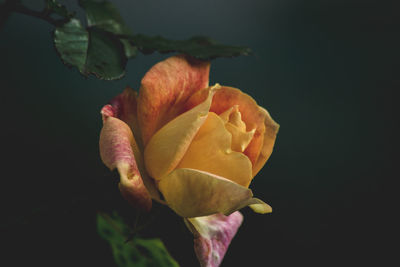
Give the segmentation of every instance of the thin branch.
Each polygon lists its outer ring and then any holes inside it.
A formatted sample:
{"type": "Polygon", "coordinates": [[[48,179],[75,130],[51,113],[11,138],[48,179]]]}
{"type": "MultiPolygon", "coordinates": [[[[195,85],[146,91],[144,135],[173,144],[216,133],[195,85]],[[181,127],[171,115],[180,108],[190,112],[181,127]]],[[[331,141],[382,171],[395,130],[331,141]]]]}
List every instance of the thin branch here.
{"type": "Polygon", "coordinates": [[[1,12],[0,27],[4,24],[8,17],[12,12],[23,14],[41,19],[55,26],[59,26],[63,24],[69,20],[69,18],[57,19],[55,19],[51,17],[52,13],[50,10],[46,9],[46,8],[41,11],[36,11],[28,8],[23,5],[18,1],[8,0],[1,7],[1,12]]]}

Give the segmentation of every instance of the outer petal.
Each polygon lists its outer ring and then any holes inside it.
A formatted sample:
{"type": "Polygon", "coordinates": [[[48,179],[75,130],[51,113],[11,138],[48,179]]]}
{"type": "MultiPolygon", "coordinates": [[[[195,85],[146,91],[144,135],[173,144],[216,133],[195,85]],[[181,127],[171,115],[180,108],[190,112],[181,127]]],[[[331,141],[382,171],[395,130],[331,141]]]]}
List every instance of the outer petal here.
{"type": "Polygon", "coordinates": [[[256,161],[253,165],[253,176],[255,176],[261,169],[265,164],[271,155],[272,153],[278,131],[280,126],[273,120],[267,110],[261,108],[265,114],[265,118],[264,122],[265,130],[263,140],[263,144],[262,144],[260,153],[256,161]]]}
{"type": "MultiPolygon", "coordinates": [[[[256,101],[248,95],[235,88],[222,86],[220,90],[214,96],[210,111],[214,112],[219,115],[233,106],[238,105],[243,120],[246,124],[248,131],[256,129],[252,140],[244,152],[250,159],[253,165],[253,177],[259,171],[271,154],[278,130],[279,126],[270,116],[266,110],[257,105],[256,101]],[[258,160],[263,150],[262,159],[258,160]]],[[[205,98],[205,94],[203,91],[199,91],[191,97],[185,105],[185,109],[190,109],[195,106],[205,98]]]]}
{"type": "MultiPolygon", "coordinates": [[[[205,216],[217,213],[228,215],[246,206],[256,204],[263,205],[261,201],[252,197],[253,195],[250,189],[239,185],[231,181],[213,174],[193,169],[176,169],[160,181],[158,185],[167,203],[176,213],[182,217],[194,217],[205,216]]],[[[259,206],[253,211],[265,213],[266,209],[262,210],[259,206]]]]}
{"type": "Polygon", "coordinates": [[[206,120],[199,130],[191,143],[182,159],[176,168],[186,168],[195,169],[211,173],[223,177],[243,186],[248,187],[252,178],[252,165],[249,159],[243,153],[234,151],[231,149],[232,139],[232,135],[225,127],[225,123],[219,116],[212,112],[210,112],[206,120]]]}
{"type": "Polygon", "coordinates": [[[145,146],[153,134],[157,132],[161,127],[183,112],[183,105],[193,93],[201,89],[208,87],[210,63],[193,59],[186,56],[173,56],[153,66],[142,79],[141,84],[138,109],[139,119],[139,124],[142,131],[142,135],[145,146]]]}
{"type": "Polygon", "coordinates": [[[135,141],[139,144],[140,147],[144,147],[142,145],[141,135],[138,123],[137,112],[137,92],[127,86],[123,92],[114,98],[110,101],[110,105],[112,113],[104,113],[104,109],[102,110],[103,116],[103,121],[106,117],[110,116],[118,118],[128,124],[132,131],[135,137],[135,141]]]}
{"type": "Polygon", "coordinates": [[[208,95],[206,100],[202,103],[177,117],[168,123],[155,134],[151,139],[145,149],[144,156],[146,168],[149,173],[154,179],[159,180],[165,175],[175,169],[185,153],[196,134],[205,121],[211,104],[212,98],[215,92],[221,86],[217,85],[206,89],[208,95]]]}
{"type": "Polygon", "coordinates": [[[150,210],[151,206],[151,198],[144,184],[134,157],[133,147],[137,147],[132,132],[127,124],[117,118],[111,117],[107,117],[104,122],[100,135],[100,154],[102,159],[106,166],[112,170],[117,168],[120,175],[120,182],[119,187],[124,198],[134,206],[146,210],[150,210]]]}
{"type": "Polygon", "coordinates": [[[104,106],[101,112],[102,113],[103,123],[105,123],[108,117],[114,117],[119,119],[126,123],[130,128],[134,137],[133,142],[138,145],[131,146],[133,151],[135,161],[140,172],[144,183],[152,198],[160,202],[160,196],[158,190],[155,185],[154,180],[149,177],[148,176],[144,166],[143,153],[143,144],[141,138],[141,134],[138,123],[137,114],[137,92],[132,89],[127,87],[123,92],[111,100],[109,105],[104,106]]]}
{"type": "Polygon", "coordinates": [[[186,224],[193,234],[195,238],[194,241],[194,248],[201,267],[215,267],[219,266],[225,254],[232,239],[236,233],[243,220],[243,217],[241,213],[237,211],[228,216],[225,216],[221,214],[217,214],[209,216],[185,219],[186,224]]]}

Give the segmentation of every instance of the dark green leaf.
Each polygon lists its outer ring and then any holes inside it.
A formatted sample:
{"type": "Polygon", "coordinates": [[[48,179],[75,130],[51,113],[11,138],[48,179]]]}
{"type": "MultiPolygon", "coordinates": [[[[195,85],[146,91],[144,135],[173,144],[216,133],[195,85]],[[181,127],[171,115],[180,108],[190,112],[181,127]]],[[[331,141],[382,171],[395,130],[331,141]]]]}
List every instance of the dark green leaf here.
{"type": "Polygon", "coordinates": [[[86,76],[93,74],[100,79],[111,80],[121,78],[125,73],[125,68],[127,59],[124,53],[122,44],[116,36],[103,31],[92,26],[88,31],[83,28],[79,21],[75,19],[71,19],[68,23],[56,28],[54,35],[55,46],[63,61],[67,65],[77,67],[80,72],[86,76]]]}
{"type": "Polygon", "coordinates": [[[70,18],[74,16],[74,13],[69,12],[65,6],[60,4],[57,0],[46,0],[46,6],[47,10],[60,16],[66,18],[70,18]]]}
{"type": "MultiPolygon", "coordinates": [[[[100,2],[92,0],[80,0],[79,2],[81,6],[85,9],[87,20],[88,26],[91,27],[95,26],[96,27],[115,34],[125,34],[129,35],[133,33],[131,31],[124,21],[116,7],[108,1],[102,1],[100,2]]],[[[126,40],[121,40],[124,46],[125,53],[128,58],[133,57],[137,54],[137,49],[133,46],[126,40]]]]}
{"type": "Polygon", "coordinates": [[[187,40],[170,40],[159,36],[151,37],[141,34],[130,36],[120,36],[129,40],[130,40],[133,45],[137,46],[140,51],[145,54],[152,53],[156,51],[160,53],[178,52],[190,55],[196,58],[206,60],[213,59],[219,57],[233,57],[243,55],[248,55],[252,52],[249,48],[240,46],[234,46],[222,45],[207,37],[201,36],[193,37],[187,40]]]}
{"type": "Polygon", "coordinates": [[[57,27],[54,33],[54,41],[56,48],[62,59],[64,63],[70,66],[74,66],[78,68],[81,73],[84,73],[86,60],[86,56],[88,48],[88,44],[89,36],[88,32],[83,28],[78,20],[74,19],[60,27],[57,27]]]}
{"type": "Polygon", "coordinates": [[[136,237],[132,240],[126,243],[126,239],[129,234],[129,229],[125,224],[122,219],[114,214],[112,217],[106,214],[98,214],[97,219],[97,227],[99,235],[104,239],[108,241],[111,246],[114,258],[118,266],[133,266],[138,267],[142,266],[145,267],[151,266],[170,267],[176,267],[180,265],[171,257],[160,239],[144,239],[136,237]]]}
{"type": "Polygon", "coordinates": [[[88,29],[90,39],[89,44],[85,69],[84,74],[88,75],[90,74],[94,74],[100,79],[112,80],[121,78],[125,73],[125,69],[127,61],[122,44],[115,36],[93,27],[88,29]]]}

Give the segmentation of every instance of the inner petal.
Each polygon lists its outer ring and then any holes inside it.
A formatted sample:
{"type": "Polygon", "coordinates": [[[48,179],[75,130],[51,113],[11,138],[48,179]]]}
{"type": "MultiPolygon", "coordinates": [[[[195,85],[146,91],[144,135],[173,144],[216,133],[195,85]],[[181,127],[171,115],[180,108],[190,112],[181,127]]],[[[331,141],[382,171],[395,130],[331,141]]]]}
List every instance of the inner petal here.
{"type": "Polygon", "coordinates": [[[242,121],[240,112],[237,105],[235,105],[229,109],[219,115],[225,123],[226,128],[232,135],[232,150],[239,152],[243,152],[247,147],[253,138],[256,129],[252,129],[251,131],[246,132],[246,124],[242,121]]]}
{"type": "Polygon", "coordinates": [[[247,156],[242,153],[231,150],[232,140],[232,135],[227,129],[223,120],[219,116],[212,112],[209,112],[206,120],[197,133],[178,166],[175,168],[190,168],[208,172],[223,177],[243,186],[248,187],[252,178],[252,165],[247,156]]]}

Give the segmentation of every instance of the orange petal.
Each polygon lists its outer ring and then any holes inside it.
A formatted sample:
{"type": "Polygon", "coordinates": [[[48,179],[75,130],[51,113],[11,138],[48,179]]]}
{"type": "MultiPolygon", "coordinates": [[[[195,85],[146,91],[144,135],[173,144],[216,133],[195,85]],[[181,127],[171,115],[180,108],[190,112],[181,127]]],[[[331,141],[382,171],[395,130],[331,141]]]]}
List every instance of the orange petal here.
{"type": "Polygon", "coordinates": [[[136,162],[133,150],[138,148],[131,130],[127,124],[117,118],[111,117],[106,117],[100,135],[100,152],[101,158],[105,165],[112,170],[116,168],[120,175],[120,180],[119,187],[122,194],[127,201],[134,206],[148,211],[151,207],[151,198],[144,184],[136,162]]]}
{"type": "MultiPolygon", "coordinates": [[[[255,129],[254,136],[244,152],[244,154],[248,156],[253,165],[253,176],[256,174],[266,161],[272,152],[272,148],[274,143],[279,126],[262,107],[258,106],[255,100],[250,96],[242,92],[238,89],[230,87],[222,86],[214,96],[210,111],[214,112],[219,115],[237,104],[243,120],[245,122],[247,131],[255,129]],[[259,159],[262,150],[263,151],[262,158],[259,159]]],[[[203,101],[205,93],[201,90],[192,96],[187,102],[184,109],[190,109],[194,106],[198,105],[199,102],[203,101]]]]}
{"type": "Polygon", "coordinates": [[[139,123],[142,133],[143,140],[145,145],[147,144],[153,134],[157,132],[164,125],[183,112],[183,105],[192,94],[201,89],[208,87],[210,63],[194,59],[187,56],[173,56],[153,66],[142,79],[139,97],[138,114],[139,123]]]}
{"type": "Polygon", "coordinates": [[[194,247],[196,254],[201,266],[216,267],[220,265],[230,243],[237,231],[243,220],[243,215],[237,211],[228,216],[225,216],[221,214],[192,218],[184,219],[186,224],[195,237],[194,242],[194,247]]]}
{"type": "Polygon", "coordinates": [[[232,140],[232,136],[229,131],[225,128],[224,122],[219,116],[214,113],[210,112],[206,120],[199,130],[191,143],[182,159],[176,168],[187,168],[199,170],[214,174],[223,177],[243,186],[247,188],[252,178],[252,165],[250,161],[243,153],[232,151],[231,146],[232,140]]]}
{"type": "Polygon", "coordinates": [[[209,173],[192,169],[176,169],[168,175],[164,177],[160,180],[158,185],[168,205],[179,215],[187,218],[205,216],[217,213],[228,215],[246,206],[250,205],[259,204],[253,210],[257,212],[265,213],[266,209],[262,209],[260,206],[263,202],[252,197],[253,195],[250,189],[244,187],[222,177],[209,173]]]}
{"type": "Polygon", "coordinates": [[[190,110],[180,115],[168,123],[155,134],[154,134],[145,148],[144,157],[146,168],[151,177],[157,180],[159,180],[165,175],[174,170],[182,158],[196,134],[205,121],[215,92],[220,87],[217,85],[207,89],[208,95],[207,99],[202,103],[190,110]]]}
{"type": "Polygon", "coordinates": [[[265,164],[271,155],[272,153],[276,138],[279,128],[279,124],[276,123],[271,117],[267,110],[263,109],[263,111],[265,114],[265,118],[264,122],[265,130],[263,140],[263,142],[259,156],[256,161],[253,165],[253,176],[255,176],[261,169],[265,164]]]}

